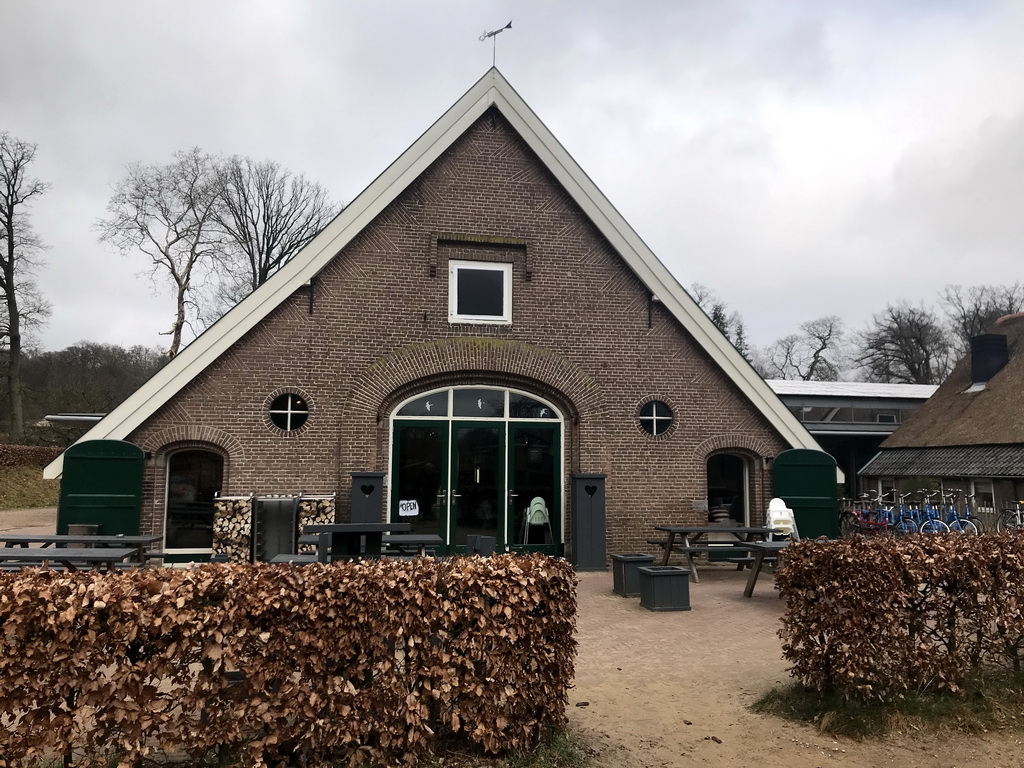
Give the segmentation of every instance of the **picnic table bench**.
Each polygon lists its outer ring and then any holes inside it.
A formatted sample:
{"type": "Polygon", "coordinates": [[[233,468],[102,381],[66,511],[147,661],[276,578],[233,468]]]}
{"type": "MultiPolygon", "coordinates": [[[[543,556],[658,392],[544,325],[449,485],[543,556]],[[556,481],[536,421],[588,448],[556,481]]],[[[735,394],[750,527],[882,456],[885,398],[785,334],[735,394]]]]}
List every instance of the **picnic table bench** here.
{"type": "MultiPolygon", "coordinates": [[[[751,545],[755,539],[764,539],[780,531],[771,528],[711,525],[699,526],[655,526],[655,530],[669,534],[665,539],[648,539],[648,543],[660,546],[664,552],[661,564],[666,566],[672,554],[677,553],[685,556],[693,581],[699,583],[699,576],[694,561],[694,555],[725,551],[748,552],[756,552],[751,545]],[[730,534],[734,539],[710,541],[707,537],[711,534],[730,534]]],[[[736,558],[738,566],[742,568],[747,559],[745,555],[740,558],[736,558]]]]}
{"type": "Polygon", "coordinates": [[[162,536],[156,535],[39,534],[8,534],[0,533],[0,553],[10,549],[43,548],[65,548],[75,545],[82,548],[127,547],[132,548],[134,555],[128,559],[141,564],[147,559],[163,557],[163,552],[145,552],[145,547],[159,544],[162,540],[162,536]]]}
{"type": "Polygon", "coordinates": [[[36,565],[47,568],[50,562],[56,562],[69,571],[76,571],[84,567],[111,572],[126,565],[138,567],[139,563],[124,563],[138,553],[135,547],[107,547],[22,547],[0,548],[0,567],[6,568],[11,567],[17,568],[36,565]]]}
{"type": "MultiPolygon", "coordinates": [[[[367,546],[364,555],[369,557],[404,556],[414,552],[419,556],[425,556],[427,547],[443,546],[443,539],[436,534],[392,533],[383,532],[375,554],[372,546],[367,546]]],[[[316,562],[327,562],[331,560],[330,550],[333,532],[329,531],[322,531],[314,533],[306,533],[297,538],[300,548],[316,544],[316,552],[300,552],[296,554],[280,554],[271,559],[272,563],[306,564],[316,562]]],[[[345,556],[350,557],[346,550],[345,556]]]]}

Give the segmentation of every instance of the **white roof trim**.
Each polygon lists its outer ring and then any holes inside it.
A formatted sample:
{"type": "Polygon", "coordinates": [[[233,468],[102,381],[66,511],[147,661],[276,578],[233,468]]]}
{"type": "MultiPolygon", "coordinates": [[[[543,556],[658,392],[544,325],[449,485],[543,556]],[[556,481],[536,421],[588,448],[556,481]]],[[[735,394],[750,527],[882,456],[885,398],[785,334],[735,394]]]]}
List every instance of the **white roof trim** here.
{"type": "MultiPolygon", "coordinates": [[[[490,107],[497,107],[651,292],[673,314],[792,447],[821,450],[816,441],[716,327],[499,72],[492,68],[279,272],[220,319],[78,441],[125,438],[299,288],[306,284],[490,107]]],[[[44,468],[44,478],[55,478],[61,474],[63,454],[44,468]]]]}

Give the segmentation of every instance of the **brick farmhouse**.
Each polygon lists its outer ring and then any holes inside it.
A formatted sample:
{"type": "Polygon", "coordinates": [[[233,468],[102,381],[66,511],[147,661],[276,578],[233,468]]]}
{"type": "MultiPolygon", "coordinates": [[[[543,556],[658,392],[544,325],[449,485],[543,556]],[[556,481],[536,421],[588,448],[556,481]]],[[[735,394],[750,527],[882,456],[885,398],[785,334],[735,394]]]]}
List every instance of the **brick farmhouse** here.
{"type": "MultiPolygon", "coordinates": [[[[313,507],[340,521],[349,520],[352,486],[375,476],[383,486],[381,517],[413,524],[414,530],[440,533],[450,551],[458,551],[470,534],[494,535],[499,549],[572,553],[573,477],[601,484],[606,512],[605,542],[609,552],[644,550],[654,524],[705,520],[708,505],[725,507],[736,520],[759,523],[771,492],[771,458],[790,448],[819,448],[812,437],[694,302],[496,69],[491,69],[296,257],[183,351],[82,439],[124,439],[146,451],[142,532],[165,535],[165,550],[193,558],[218,547],[213,499],[283,494],[318,500],[313,507]]],[[[57,477],[61,458],[45,470],[57,477]]]]}

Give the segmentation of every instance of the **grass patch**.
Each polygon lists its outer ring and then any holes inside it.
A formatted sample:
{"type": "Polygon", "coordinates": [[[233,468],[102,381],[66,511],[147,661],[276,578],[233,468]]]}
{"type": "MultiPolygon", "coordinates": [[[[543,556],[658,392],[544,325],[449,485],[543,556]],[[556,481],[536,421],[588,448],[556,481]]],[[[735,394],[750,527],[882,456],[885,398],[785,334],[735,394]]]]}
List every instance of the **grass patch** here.
{"type": "MultiPolygon", "coordinates": [[[[483,754],[475,745],[470,745],[465,739],[441,738],[433,754],[422,764],[422,768],[588,768],[594,753],[585,743],[579,734],[566,730],[552,732],[533,749],[513,752],[500,757],[483,754]]],[[[225,764],[213,758],[199,762],[176,759],[169,762],[160,759],[144,758],[141,764],[142,768],[228,768],[238,764],[229,758],[225,764]]],[[[98,758],[82,763],[99,768],[116,768],[119,762],[116,758],[98,758]]],[[[60,768],[60,762],[38,763],[36,768],[60,768]]],[[[347,763],[338,763],[338,768],[347,768],[347,763]]]]}
{"type": "Polygon", "coordinates": [[[551,732],[532,749],[513,752],[501,757],[488,756],[472,751],[463,740],[453,741],[450,748],[438,747],[433,758],[427,762],[425,768],[585,768],[590,765],[590,759],[593,752],[578,734],[566,730],[551,732]]]}
{"type": "Polygon", "coordinates": [[[57,507],[59,487],[59,480],[44,480],[42,476],[42,468],[34,466],[0,467],[0,510],[46,507],[57,507]]]}
{"type": "Polygon", "coordinates": [[[857,739],[875,738],[894,733],[947,731],[951,729],[970,734],[992,731],[1024,728],[1024,675],[985,678],[969,682],[960,694],[934,692],[906,694],[903,698],[890,702],[846,701],[835,695],[822,694],[798,684],[792,684],[771,690],[752,705],[753,711],[816,726],[823,733],[857,739]]]}

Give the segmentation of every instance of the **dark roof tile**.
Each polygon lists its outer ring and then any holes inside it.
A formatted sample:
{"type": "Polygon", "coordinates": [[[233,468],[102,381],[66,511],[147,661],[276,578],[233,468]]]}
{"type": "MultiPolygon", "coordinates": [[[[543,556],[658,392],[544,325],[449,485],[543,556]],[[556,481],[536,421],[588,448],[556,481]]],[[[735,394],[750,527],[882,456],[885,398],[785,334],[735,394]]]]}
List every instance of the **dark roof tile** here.
{"type": "Polygon", "coordinates": [[[858,474],[879,477],[910,477],[914,476],[937,477],[1024,477],[1024,444],[1018,445],[961,446],[922,448],[882,449],[858,474]]]}

